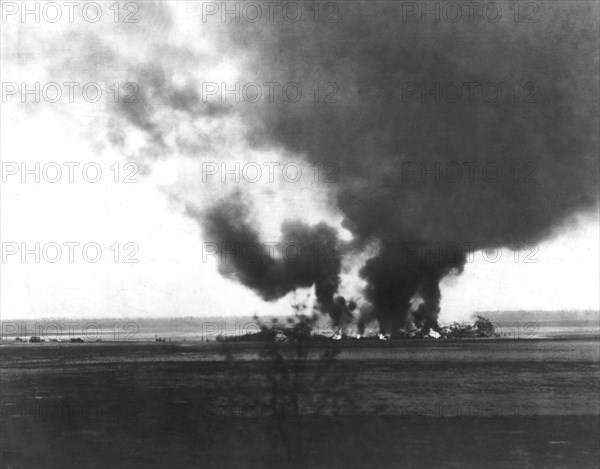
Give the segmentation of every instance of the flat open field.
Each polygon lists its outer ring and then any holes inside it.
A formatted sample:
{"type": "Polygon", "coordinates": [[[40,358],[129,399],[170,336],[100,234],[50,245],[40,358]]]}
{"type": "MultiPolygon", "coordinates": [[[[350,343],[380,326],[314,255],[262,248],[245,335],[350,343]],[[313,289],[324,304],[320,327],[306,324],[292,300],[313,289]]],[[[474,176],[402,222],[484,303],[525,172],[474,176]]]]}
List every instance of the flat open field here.
{"type": "Polygon", "coordinates": [[[335,345],[331,342],[315,344],[304,360],[295,360],[296,344],[281,344],[281,361],[259,355],[264,345],[245,343],[154,343],[14,344],[1,346],[1,444],[3,468],[234,468],[291,467],[356,468],[384,467],[403,468],[510,468],[599,467],[600,374],[598,339],[587,339],[343,342],[334,359],[322,358],[335,345]]]}

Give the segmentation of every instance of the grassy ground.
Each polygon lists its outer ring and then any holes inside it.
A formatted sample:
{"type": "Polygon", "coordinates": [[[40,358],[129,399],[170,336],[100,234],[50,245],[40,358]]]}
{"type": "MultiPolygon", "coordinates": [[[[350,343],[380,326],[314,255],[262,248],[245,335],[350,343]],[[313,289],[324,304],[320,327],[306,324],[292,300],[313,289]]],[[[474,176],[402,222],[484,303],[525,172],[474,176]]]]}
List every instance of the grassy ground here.
{"type": "Polygon", "coordinates": [[[0,347],[2,367],[0,377],[2,404],[1,432],[2,468],[76,468],[335,467],[343,468],[400,467],[414,468],[429,467],[524,467],[597,467],[599,458],[599,366],[597,341],[579,340],[483,341],[444,342],[420,341],[345,343],[336,359],[325,365],[317,358],[330,344],[320,344],[305,361],[284,360],[294,356],[294,345],[284,344],[283,363],[258,358],[260,344],[230,344],[226,350],[217,344],[107,344],[25,344],[0,347]]]}

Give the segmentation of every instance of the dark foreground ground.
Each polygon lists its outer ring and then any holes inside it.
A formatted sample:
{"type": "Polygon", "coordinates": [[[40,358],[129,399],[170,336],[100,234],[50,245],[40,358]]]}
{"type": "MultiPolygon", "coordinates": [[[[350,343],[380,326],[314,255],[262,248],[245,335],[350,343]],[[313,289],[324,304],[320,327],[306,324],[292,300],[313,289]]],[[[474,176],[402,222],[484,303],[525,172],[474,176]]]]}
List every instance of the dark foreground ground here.
{"type": "Polygon", "coordinates": [[[599,396],[600,388],[598,340],[514,340],[359,342],[341,344],[339,354],[332,360],[322,357],[330,351],[331,343],[316,345],[306,360],[291,360],[296,354],[295,344],[284,344],[281,359],[259,357],[262,344],[175,344],[167,343],[25,344],[1,346],[1,467],[6,468],[261,468],[265,467],[372,468],[530,468],[597,468],[599,463],[599,396]]]}

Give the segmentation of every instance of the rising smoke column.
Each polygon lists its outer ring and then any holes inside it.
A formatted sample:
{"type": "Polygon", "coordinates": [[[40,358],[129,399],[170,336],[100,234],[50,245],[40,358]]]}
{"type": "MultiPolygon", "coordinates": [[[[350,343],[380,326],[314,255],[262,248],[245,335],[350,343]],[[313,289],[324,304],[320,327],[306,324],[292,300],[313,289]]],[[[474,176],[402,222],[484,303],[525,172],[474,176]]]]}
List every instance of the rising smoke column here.
{"type": "Polygon", "coordinates": [[[343,245],[338,238],[337,231],[325,223],[321,223],[311,226],[299,221],[285,221],[281,227],[281,238],[276,241],[263,241],[255,227],[257,223],[252,217],[250,202],[244,199],[242,191],[235,191],[225,199],[221,200],[202,212],[192,206],[188,206],[188,214],[197,220],[218,256],[220,274],[233,278],[254,291],[266,301],[274,301],[299,288],[307,288],[314,285],[318,308],[324,313],[329,314],[334,324],[340,325],[349,321],[355,305],[339,296],[335,296],[340,284],[341,252],[343,245]]]}
{"type": "MultiPolygon", "coordinates": [[[[369,259],[361,270],[361,275],[369,281],[365,290],[365,296],[374,308],[375,317],[378,321],[382,332],[391,332],[406,325],[407,317],[413,298],[417,295],[423,300],[414,315],[415,325],[424,329],[437,328],[437,317],[440,310],[441,293],[439,287],[440,280],[450,273],[461,274],[466,259],[464,253],[458,251],[453,258],[439,256],[431,257],[421,255],[422,250],[413,250],[414,243],[402,246],[393,245],[382,247],[378,256],[369,259]]],[[[362,317],[361,320],[368,322],[372,317],[362,317]]]]}
{"type": "MultiPolygon", "coordinates": [[[[307,163],[337,164],[340,183],[329,186],[338,208],[344,215],[344,225],[354,236],[352,251],[378,243],[378,253],[365,263],[359,274],[366,280],[364,318],[377,317],[383,330],[390,330],[407,319],[413,297],[424,299],[413,319],[425,327],[434,327],[440,303],[439,280],[449,274],[461,272],[466,255],[491,243],[511,247],[546,239],[572,215],[598,206],[598,2],[541,3],[534,22],[515,21],[507,3],[495,3],[503,9],[503,17],[491,23],[482,17],[480,8],[471,22],[466,11],[458,22],[402,15],[403,2],[333,2],[339,9],[336,22],[317,22],[307,11],[308,2],[301,3],[305,15],[297,22],[283,20],[278,12],[275,21],[235,22],[233,18],[211,25],[225,32],[225,37],[215,36],[209,57],[194,50],[194,40],[158,48],[149,60],[134,65],[131,80],[141,77],[140,104],[132,107],[115,106],[117,117],[145,134],[149,146],[142,153],[155,157],[177,152],[190,155],[210,151],[213,141],[209,123],[235,112],[249,129],[246,139],[256,146],[307,159],[307,163]],[[280,83],[274,103],[263,100],[247,106],[207,105],[198,95],[203,66],[221,55],[242,66],[240,82],[280,83]],[[304,97],[295,102],[281,100],[281,85],[290,82],[300,83],[304,97]],[[451,245],[458,245],[458,255],[411,255],[412,251],[434,253],[451,245]],[[455,181],[438,175],[453,164],[463,171],[455,181]],[[459,99],[438,99],[436,87],[460,93],[459,99]],[[188,131],[200,137],[188,139],[179,134],[191,121],[188,131]]],[[[279,298],[296,285],[314,285],[323,276],[319,267],[292,270],[260,263],[252,269],[244,263],[222,267],[265,298],[279,298]],[[254,274],[268,278],[273,284],[251,279],[254,274]]],[[[231,241],[255,233],[260,220],[248,219],[243,230],[226,218],[213,234],[219,239],[231,228],[231,241]]],[[[319,282],[322,300],[333,311],[344,302],[333,295],[340,281],[319,282]]],[[[118,144],[128,140],[119,125],[112,127],[109,138],[118,144]]],[[[300,223],[281,231],[293,239],[295,231],[312,233],[312,228],[300,223]]],[[[89,54],[92,63],[118,53],[89,54]]],[[[211,216],[198,216],[192,209],[191,214],[211,227],[211,216]]],[[[199,23],[195,33],[200,37],[208,25],[199,23]]],[[[170,37],[169,24],[159,37],[170,37]]],[[[414,2],[420,9],[428,2],[414,2]]],[[[216,209],[212,221],[220,220],[216,209]]]]}
{"type": "Polygon", "coordinates": [[[307,99],[292,103],[281,99],[252,107],[247,119],[253,144],[269,148],[283,147],[312,161],[337,163],[341,179],[335,190],[336,203],[345,215],[345,226],[354,234],[357,247],[376,240],[381,246],[378,255],[367,262],[360,274],[367,282],[365,293],[383,330],[392,329],[407,319],[411,298],[421,296],[424,302],[415,314],[415,321],[426,328],[436,327],[440,300],[439,281],[450,272],[461,273],[466,255],[491,243],[509,247],[544,240],[573,213],[598,207],[598,7],[596,3],[543,4],[536,23],[516,22],[507,17],[492,23],[481,17],[456,23],[401,17],[401,2],[340,2],[340,15],[337,23],[319,23],[306,16],[296,22],[231,23],[227,51],[240,50],[239,58],[246,57],[247,82],[301,82],[305,95],[317,84],[335,83],[337,102],[307,99]],[[420,246],[428,253],[449,245],[458,246],[458,256],[406,256],[405,247],[420,246]],[[462,93],[459,99],[439,99],[435,88],[455,83],[462,93]],[[439,177],[440,169],[461,167],[460,178],[439,177]]]}

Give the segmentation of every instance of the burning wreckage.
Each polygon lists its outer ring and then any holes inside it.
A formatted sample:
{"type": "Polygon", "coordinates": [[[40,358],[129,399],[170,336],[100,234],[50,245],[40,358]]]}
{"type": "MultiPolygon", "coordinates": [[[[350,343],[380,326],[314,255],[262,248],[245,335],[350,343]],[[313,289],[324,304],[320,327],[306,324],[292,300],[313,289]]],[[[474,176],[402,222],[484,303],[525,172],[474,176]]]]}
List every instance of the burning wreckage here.
{"type": "MultiPolygon", "coordinates": [[[[249,77],[277,76],[279,82],[295,82],[299,76],[329,76],[334,62],[346,64],[335,70],[335,82],[345,85],[343,105],[307,106],[281,101],[257,104],[240,110],[254,149],[271,151],[303,160],[312,167],[335,168],[335,184],[322,184],[312,215],[304,218],[306,192],[293,184],[284,197],[270,189],[257,198],[254,184],[236,185],[213,198],[186,202],[186,213],[201,228],[203,241],[217,247],[220,274],[248,288],[266,302],[274,302],[299,289],[312,289],[316,298],[316,309],[343,331],[357,322],[359,335],[366,334],[361,324],[377,323],[381,337],[411,336],[446,337],[493,337],[489,323],[478,318],[473,326],[437,325],[441,304],[440,281],[461,275],[469,258],[491,245],[501,250],[544,241],[575,214],[597,209],[599,180],[596,155],[597,113],[580,86],[569,86],[581,77],[579,55],[571,53],[569,41],[513,37],[500,58],[483,57],[476,41],[461,41],[472,61],[443,52],[453,38],[452,28],[440,32],[448,41],[428,41],[408,29],[386,28],[387,6],[365,8],[358,2],[345,2],[344,28],[327,28],[326,35],[316,34],[311,24],[303,21],[282,28],[276,22],[234,30],[230,40],[248,60],[244,62],[249,77]],[[547,80],[543,95],[557,98],[539,100],[535,106],[515,106],[507,92],[493,105],[483,99],[469,100],[469,107],[447,102],[399,99],[397,78],[410,74],[413,83],[462,82],[465,76],[506,76],[506,59],[514,61],[515,51],[532,50],[517,63],[520,76],[538,76],[540,61],[549,64],[549,74],[571,79],[547,80]],[[535,170],[537,184],[517,184],[522,161],[535,170]],[[280,246],[294,246],[294,259],[270,254],[274,240],[280,246]],[[279,224],[278,239],[264,239],[267,217],[271,228],[279,224]],[[336,246],[325,256],[313,256],[324,246],[336,246]],[[344,47],[356,43],[356,30],[362,31],[359,47],[344,47]],[[415,329],[403,330],[401,326],[412,319],[415,329]],[[242,255],[230,253],[231,246],[241,246],[242,255]],[[344,298],[344,294],[359,298],[358,304],[344,298]],[[341,238],[337,221],[341,222],[346,234],[341,238]],[[569,168],[565,173],[565,155],[569,155],[569,168]],[[353,278],[343,285],[342,274],[353,278]],[[323,39],[333,47],[323,47],[323,39]]],[[[596,42],[586,39],[584,47],[592,54],[596,42]]]]}
{"type": "Polygon", "coordinates": [[[298,323],[292,326],[284,326],[276,323],[262,326],[259,332],[227,337],[219,336],[216,340],[224,342],[264,341],[273,342],[294,342],[307,339],[321,341],[333,340],[337,341],[346,340],[382,340],[413,339],[462,339],[491,338],[500,337],[495,331],[494,325],[488,319],[478,315],[473,324],[455,322],[433,329],[425,330],[416,328],[412,322],[398,329],[393,334],[384,334],[380,332],[367,334],[361,333],[346,333],[341,327],[332,334],[315,333],[307,323],[298,323]]]}
{"type": "Polygon", "coordinates": [[[473,324],[468,324],[455,322],[427,330],[416,328],[412,322],[398,329],[391,334],[384,334],[380,332],[369,335],[358,334],[354,335],[347,335],[339,328],[330,338],[334,340],[351,339],[377,339],[381,340],[400,339],[423,339],[427,338],[440,339],[462,339],[485,338],[494,338],[500,336],[495,331],[494,325],[488,319],[478,315],[477,318],[473,324]]]}

